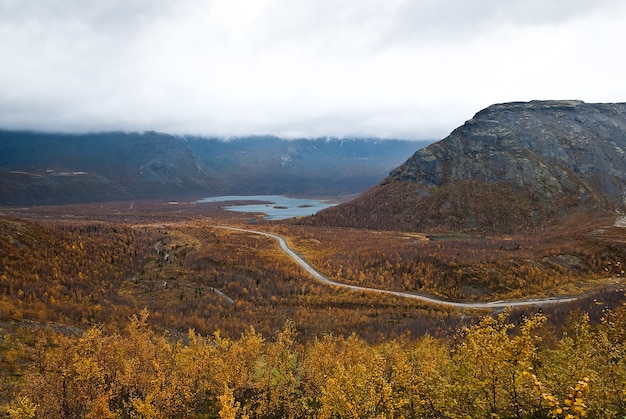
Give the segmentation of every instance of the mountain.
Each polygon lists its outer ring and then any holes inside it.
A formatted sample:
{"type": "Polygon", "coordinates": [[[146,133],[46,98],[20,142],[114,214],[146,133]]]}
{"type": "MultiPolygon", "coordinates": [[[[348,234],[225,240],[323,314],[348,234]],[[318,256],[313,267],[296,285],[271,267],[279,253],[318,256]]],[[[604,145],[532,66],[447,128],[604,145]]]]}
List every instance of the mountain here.
{"type": "Polygon", "coordinates": [[[415,147],[428,144],[407,141],[360,139],[316,139],[284,140],[273,137],[246,137],[227,141],[217,138],[185,137],[153,132],[137,133],[115,132],[74,135],[70,134],[0,131],[0,205],[58,204],[151,198],[172,199],[193,196],[209,196],[223,194],[305,194],[322,195],[359,193],[372,186],[414,151],[415,147]]]}
{"type": "Polygon", "coordinates": [[[422,147],[432,142],[370,139],[347,139],[327,138],[283,140],[275,136],[234,138],[227,140],[186,137],[189,147],[197,158],[222,175],[227,182],[229,191],[238,194],[298,194],[323,196],[353,194],[363,192],[389,174],[391,170],[413,153],[416,147],[422,147]]]}
{"type": "Polygon", "coordinates": [[[220,176],[195,158],[182,140],[173,136],[153,132],[141,133],[126,133],[120,132],[77,135],[0,131],[0,205],[56,204],[149,198],[160,196],[176,197],[199,192],[218,192],[226,186],[220,176]]]}
{"type": "Polygon", "coordinates": [[[626,199],[626,103],[589,104],[579,101],[532,101],[497,104],[482,110],[447,137],[416,152],[406,162],[395,169],[382,181],[352,201],[321,212],[307,222],[318,224],[380,229],[395,229],[423,231],[514,232],[608,216],[624,210],[626,199]]]}

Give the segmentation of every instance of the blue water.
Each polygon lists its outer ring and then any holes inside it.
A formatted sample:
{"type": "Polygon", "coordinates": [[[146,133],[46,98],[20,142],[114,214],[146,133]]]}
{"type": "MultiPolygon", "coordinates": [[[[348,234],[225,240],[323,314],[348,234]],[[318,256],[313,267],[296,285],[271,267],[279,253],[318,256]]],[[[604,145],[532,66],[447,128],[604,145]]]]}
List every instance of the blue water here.
{"type": "Polygon", "coordinates": [[[320,210],[336,205],[323,202],[319,200],[311,199],[291,198],[283,196],[273,195],[262,195],[242,196],[234,195],[232,196],[220,196],[203,198],[195,202],[202,203],[232,201],[261,201],[270,203],[238,205],[232,205],[221,207],[226,210],[240,212],[253,212],[266,214],[265,220],[281,220],[301,216],[305,216],[315,214],[320,210]],[[287,208],[275,208],[278,206],[287,208]]]}

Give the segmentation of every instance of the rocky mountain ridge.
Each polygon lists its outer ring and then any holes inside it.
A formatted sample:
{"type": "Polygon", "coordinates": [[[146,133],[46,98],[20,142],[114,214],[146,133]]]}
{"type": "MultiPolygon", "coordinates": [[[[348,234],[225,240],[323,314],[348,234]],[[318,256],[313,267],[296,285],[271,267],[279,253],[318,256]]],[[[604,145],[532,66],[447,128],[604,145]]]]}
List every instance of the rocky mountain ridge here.
{"type": "Polygon", "coordinates": [[[447,137],[416,152],[403,164],[392,171],[388,177],[353,201],[325,211],[313,219],[315,223],[373,228],[450,231],[509,232],[545,227],[580,218],[600,217],[624,210],[626,203],[626,103],[587,104],[581,101],[532,101],[497,104],[482,110],[447,137]]]}
{"type": "Polygon", "coordinates": [[[115,132],[74,135],[30,132],[0,131],[0,205],[56,204],[158,198],[163,199],[178,199],[191,196],[208,196],[224,194],[292,194],[324,196],[359,193],[373,185],[386,175],[417,147],[428,143],[394,140],[358,139],[316,139],[284,140],[274,137],[250,137],[230,139],[176,136],[154,132],[135,133],[115,132]]]}

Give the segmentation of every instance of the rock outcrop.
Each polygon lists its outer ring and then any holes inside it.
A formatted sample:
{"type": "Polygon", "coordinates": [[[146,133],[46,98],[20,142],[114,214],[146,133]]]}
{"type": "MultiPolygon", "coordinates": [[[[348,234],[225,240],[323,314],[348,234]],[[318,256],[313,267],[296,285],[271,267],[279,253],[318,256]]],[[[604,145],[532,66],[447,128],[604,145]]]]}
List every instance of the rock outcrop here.
{"type": "Polygon", "coordinates": [[[314,223],[369,228],[452,231],[509,232],[545,227],[565,222],[600,217],[620,211],[626,206],[626,103],[606,104],[589,104],[579,101],[533,101],[498,104],[482,110],[446,138],[418,151],[380,183],[351,202],[327,210],[312,219],[314,223]]]}

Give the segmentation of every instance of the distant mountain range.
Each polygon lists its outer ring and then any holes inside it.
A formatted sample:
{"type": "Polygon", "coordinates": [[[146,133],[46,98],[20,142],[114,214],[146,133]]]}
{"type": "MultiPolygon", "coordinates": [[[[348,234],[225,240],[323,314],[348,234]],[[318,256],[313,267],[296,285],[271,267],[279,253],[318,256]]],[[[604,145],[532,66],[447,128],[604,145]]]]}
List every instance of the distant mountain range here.
{"type": "Polygon", "coordinates": [[[307,139],[285,140],[274,137],[249,137],[230,139],[174,136],[155,132],[136,133],[112,132],[79,135],[15,131],[0,131],[0,205],[58,204],[156,198],[166,199],[223,194],[280,194],[329,196],[360,193],[373,185],[417,149],[430,143],[398,140],[359,139],[307,139]]]}
{"type": "Polygon", "coordinates": [[[382,181],[352,201],[323,211],[308,221],[316,224],[365,228],[428,231],[516,232],[617,215],[626,209],[626,103],[606,104],[589,104],[579,101],[533,101],[526,103],[517,102],[493,105],[479,112],[447,137],[416,152],[406,162],[395,169],[382,181]]]}

